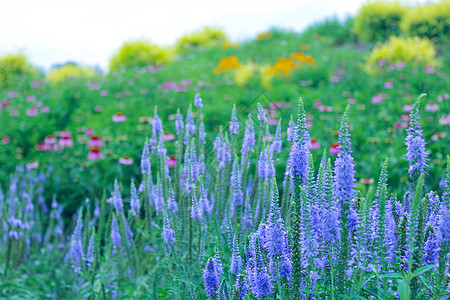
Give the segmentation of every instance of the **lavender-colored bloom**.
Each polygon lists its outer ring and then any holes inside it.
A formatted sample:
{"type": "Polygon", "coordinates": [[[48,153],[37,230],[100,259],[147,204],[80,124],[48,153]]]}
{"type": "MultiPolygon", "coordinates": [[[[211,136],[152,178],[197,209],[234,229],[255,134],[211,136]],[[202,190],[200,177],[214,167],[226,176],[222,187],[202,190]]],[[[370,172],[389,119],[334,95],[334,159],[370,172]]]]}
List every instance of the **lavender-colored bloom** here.
{"type": "Polygon", "coordinates": [[[248,195],[247,196],[245,200],[245,205],[244,212],[242,216],[242,225],[244,230],[251,229],[253,226],[253,219],[252,214],[251,207],[248,195]]]}
{"type": "Polygon", "coordinates": [[[267,267],[265,265],[262,257],[260,245],[257,238],[253,244],[253,248],[255,260],[254,270],[253,268],[252,272],[252,276],[251,287],[254,294],[259,300],[273,293],[273,289],[270,278],[267,271],[267,267]]]}
{"type": "Polygon", "coordinates": [[[113,245],[113,252],[114,254],[116,250],[121,247],[121,242],[122,240],[118,225],[118,222],[116,217],[114,213],[113,215],[111,227],[111,237],[113,245]]]}
{"type": "Polygon", "coordinates": [[[163,128],[161,119],[160,118],[156,113],[156,109],[155,108],[155,113],[154,117],[153,122],[152,132],[154,136],[157,136],[158,134],[163,132],[163,128]]]}
{"type": "Polygon", "coordinates": [[[242,145],[241,154],[242,152],[242,157],[244,157],[246,153],[253,151],[253,147],[255,146],[255,132],[254,128],[253,121],[250,116],[249,117],[245,131],[242,145]]]}
{"type": "Polygon", "coordinates": [[[199,126],[199,139],[204,143],[202,144],[206,144],[206,134],[205,127],[203,122],[201,122],[199,126]]]}
{"type": "Polygon", "coordinates": [[[193,192],[192,199],[191,213],[190,213],[192,218],[195,219],[200,219],[203,217],[203,213],[201,207],[200,207],[197,199],[195,195],[193,192]]]}
{"type": "Polygon", "coordinates": [[[297,123],[295,130],[295,134],[293,137],[293,144],[291,150],[289,161],[289,165],[290,173],[292,177],[296,176],[300,177],[302,184],[306,182],[308,177],[309,168],[310,146],[310,140],[309,133],[306,128],[306,115],[304,109],[303,102],[300,98],[299,103],[299,111],[297,123]]]}
{"type": "Polygon", "coordinates": [[[231,162],[232,157],[231,152],[231,148],[228,139],[223,137],[222,135],[218,135],[215,140],[214,143],[213,149],[216,151],[217,161],[219,163],[218,168],[218,170],[221,170],[225,168],[226,164],[231,162]]]}
{"type": "Polygon", "coordinates": [[[239,132],[239,124],[236,111],[236,106],[234,105],[233,107],[230,124],[229,131],[230,129],[230,135],[237,135],[239,132]]]}
{"type": "Polygon", "coordinates": [[[242,205],[243,203],[243,194],[241,186],[241,175],[238,160],[236,157],[234,162],[230,180],[230,183],[233,189],[233,194],[232,196],[234,205],[242,205]]]}
{"type": "Polygon", "coordinates": [[[427,230],[428,236],[425,243],[422,260],[425,265],[437,265],[439,257],[439,246],[437,242],[436,234],[434,232],[433,228],[430,226],[427,230]]]}
{"type": "Polygon", "coordinates": [[[79,273],[81,270],[81,262],[84,258],[83,246],[82,245],[81,233],[83,225],[82,220],[82,214],[81,211],[78,215],[77,222],[74,231],[72,235],[69,253],[72,268],[73,268],[75,273],[79,273]]]}
{"type": "Polygon", "coordinates": [[[281,122],[278,122],[278,124],[274,138],[273,142],[272,143],[272,151],[280,153],[281,151],[282,146],[281,131],[281,122]]]}
{"type": "Polygon", "coordinates": [[[352,151],[350,147],[351,145],[350,136],[348,128],[348,120],[349,106],[346,110],[341,125],[339,137],[339,144],[338,149],[342,150],[338,154],[335,163],[335,186],[334,191],[339,203],[352,200],[354,196],[355,178],[355,173],[353,161],[353,157],[351,155],[352,151]]]}
{"type": "Polygon", "coordinates": [[[144,146],[141,159],[141,172],[144,176],[144,174],[149,174],[149,173],[151,169],[150,159],[149,152],[149,145],[148,140],[146,140],[144,146]]]}
{"type": "Polygon", "coordinates": [[[155,190],[155,206],[156,214],[158,214],[162,212],[165,204],[164,193],[161,181],[159,177],[158,176],[157,184],[155,190]]]}
{"type": "Polygon", "coordinates": [[[131,184],[131,196],[130,203],[131,213],[134,217],[135,216],[140,214],[140,201],[138,197],[134,181],[132,181],[131,184]]]}
{"type": "Polygon", "coordinates": [[[165,244],[169,245],[170,244],[174,244],[176,239],[175,238],[175,233],[173,229],[171,228],[170,224],[166,211],[164,211],[163,230],[162,234],[163,238],[165,244]]]}
{"type": "Polygon", "coordinates": [[[230,271],[232,274],[238,275],[240,272],[242,268],[243,263],[240,254],[238,240],[237,234],[234,239],[232,256],[231,260],[230,271]]]}
{"type": "Polygon", "coordinates": [[[214,258],[209,258],[206,265],[203,275],[204,284],[205,286],[206,296],[211,298],[216,296],[219,288],[219,278],[217,269],[218,267],[214,258]]]}
{"type": "Polygon", "coordinates": [[[197,108],[203,107],[202,100],[202,98],[201,98],[199,93],[197,93],[194,98],[194,106],[199,107],[197,108]]]}
{"type": "Polygon", "coordinates": [[[193,115],[192,112],[191,107],[189,107],[188,112],[186,118],[186,132],[190,135],[188,136],[195,134],[195,123],[193,119],[193,115]]]}
{"type": "Polygon", "coordinates": [[[122,198],[120,192],[120,188],[118,183],[117,180],[115,180],[114,185],[114,191],[112,195],[112,202],[114,206],[116,213],[119,214],[119,210],[123,210],[123,203],[122,198]]]}
{"type": "Polygon", "coordinates": [[[423,131],[418,123],[419,119],[419,108],[421,99],[424,95],[420,95],[418,100],[414,103],[412,111],[410,117],[410,126],[407,130],[408,134],[406,138],[405,143],[407,147],[407,152],[406,157],[408,161],[410,166],[408,171],[412,179],[417,179],[421,173],[425,173],[425,169],[427,168],[426,160],[427,162],[427,154],[425,150],[425,146],[426,144],[424,138],[422,137],[423,131]]]}
{"type": "Polygon", "coordinates": [[[258,110],[257,119],[263,123],[267,123],[268,121],[266,110],[264,108],[259,102],[258,105],[258,110]]]}
{"type": "Polygon", "coordinates": [[[267,234],[267,242],[266,246],[271,257],[277,256],[281,256],[285,248],[286,238],[285,240],[284,222],[282,218],[281,219],[280,209],[278,205],[278,192],[275,180],[274,179],[274,184],[271,202],[270,207],[270,211],[268,216],[267,227],[268,227],[267,234]]]}
{"type": "Polygon", "coordinates": [[[174,214],[178,211],[178,206],[176,201],[175,200],[175,196],[174,191],[172,187],[172,186],[169,187],[168,200],[167,207],[170,212],[174,214]]]}
{"type": "Polygon", "coordinates": [[[88,246],[85,260],[88,267],[91,267],[94,261],[95,249],[95,235],[93,234],[91,234],[88,246]]]}
{"type": "Polygon", "coordinates": [[[288,125],[287,132],[287,140],[293,142],[296,135],[296,131],[295,124],[293,121],[292,117],[291,115],[291,119],[288,125]]]}
{"type": "Polygon", "coordinates": [[[237,295],[239,299],[244,299],[244,298],[247,294],[249,287],[245,278],[243,275],[240,275],[236,280],[235,286],[236,290],[236,295],[237,295]]]}
{"type": "Polygon", "coordinates": [[[446,203],[442,203],[441,208],[440,214],[439,225],[437,234],[437,238],[439,245],[448,244],[450,243],[450,211],[446,203]]]}
{"type": "Polygon", "coordinates": [[[183,132],[184,128],[184,126],[183,117],[178,109],[177,111],[175,123],[175,127],[177,135],[181,134],[183,132]]]}

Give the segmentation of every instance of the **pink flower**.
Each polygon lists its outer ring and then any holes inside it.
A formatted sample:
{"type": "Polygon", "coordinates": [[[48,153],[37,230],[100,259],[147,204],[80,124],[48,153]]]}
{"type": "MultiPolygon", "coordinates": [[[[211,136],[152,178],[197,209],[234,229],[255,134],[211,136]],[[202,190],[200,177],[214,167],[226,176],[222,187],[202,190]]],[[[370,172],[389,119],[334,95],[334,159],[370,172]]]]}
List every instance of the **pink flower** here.
{"type": "Polygon", "coordinates": [[[320,146],[316,138],[312,138],[311,141],[311,149],[318,149],[320,146]]]}
{"type": "Polygon", "coordinates": [[[426,72],[430,74],[435,73],[435,68],[433,67],[426,66],[425,68],[426,72]]]}
{"type": "Polygon", "coordinates": [[[445,116],[439,120],[439,124],[444,125],[450,125],[450,114],[449,114],[445,116]]]}
{"type": "Polygon", "coordinates": [[[434,142],[435,141],[441,138],[444,138],[448,135],[444,132],[438,132],[431,137],[431,138],[434,142]]]}
{"type": "Polygon", "coordinates": [[[15,91],[11,91],[7,93],[8,97],[13,98],[18,97],[19,95],[19,93],[15,91]]]}
{"type": "Polygon", "coordinates": [[[435,112],[439,110],[439,106],[434,102],[432,102],[428,103],[425,107],[425,109],[426,111],[435,112]]]}
{"type": "Polygon", "coordinates": [[[191,80],[189,79],[184,79],[186,80],[182,80],[181,83],[182,86],[186,86],[191,84],[191,80]]]}
{"type": "Polygon", "coordinates": [[[391,81],[386,81],[384,85],[384,87],[388,89],[392,89],[393,87],[393,82],[391,81]]]}
{"type": "Polygon", "coordinates": [[[396,68],[399,70],[403,69],[405,67],[405,63],[403,62],[399,62],[396,64],[396,68]]]}
{"type": "Polygon", "coordinates": [[[335,75],[335,77],[334,75],[331,79],[331,83],[332,82],[336,83],[340,81],[340,77],[335,75]]]}
{"type": "Polygon", "coordinates": [[[446,93],[443,94],[438,96],[437,99],[438,102],[443,102],[445,100],[449,99],[449,95],[446,93]]]}
{"type": "Polygon", "coordinates": [[[51,145],[45,144],[41,142],[39,142],[36,146],[37,150],[40,151],[46,151],[51,150],[51,145]]]}
{"type": "Polygon", "coordinates": [[[48,106],[44,106],[41,108],[41,112],[44,113],[49,113],[50,111],[49,107],[48,106]]]}
{"type": "Polygon", "coordinates": [[[95,161],[96,161],[103,158],[103,155],[99,147],[92,147],[89,153],[88,154],[88,159],[95,161]]]}
{"type": "Polygon", "coordinates": [[[31,84],[31,88],[32,86],[34,88],[39,87],[40,83],[41,82],[36,81],[32,81],[34,82],[31,82],[30,86],[31,84]]]}
{"type": "Polygon", "coordinates": [[[63,131],[62,133],[61,131],[60,137],[61,137],[59,141],[58,142],[59,146],[64,147],[72,147],[73,145],[73,141],[71,138],[71,133],[68,131],[63,131]]]}
{"type": "Polygon", "coordinates": [[[406,122],[396,122],[398,123],[394,123],[394,127],[395,129],[404,128],[408,127],[408,123],[406,122]]]}
{"type": "Polygon", "coordinates": [[[334,156],[341,152],[342,151],[338,149],[339,143],[332,143],[330,148],[329,150],[330,154],[334,156]]]}
{"type": "Polygon", "coordinates": [[[373,96],[371,100],[372,104],[380,104],[382,101],[386,96],[385,94],[378,94],[374,96],[373,96]]]}
{"type": "Polygon", "coordinates": [[[29,116],[36,116],[38,114],[38,110],[37,107],[34,107],[30,108],[28,111],[27,109],[26,115],[29,116]]]}
{"type": "Polygon", "coordinates": [[[93,81],[90,85],[90,89],[93,90],[99,90],[100,86],[98,83],[94,82],[93,81]]]}
{"type": "Polygon", "coordinates": [[[186,87],[182,86],[177,86],[175,89],[176,92],[185,92],[186,91],[186,87]]]}
{"type": "Polygon", "coordinates": [[[175,139],[175,135],[169,132],[164,132],[164,140],[167,141],[171,141],[175,139]]]}
{"type": "Polygon", "coordinates": [[[124,122],[128,119],[127,118],[122,112],[119,112],[115,114],[112,118],[113,122],[119,123],[124,122]]]}
{"type": "Polygon", "coordinates": [[[406,112],[411,112],[413,105],[411,103],[407,103],[403,108],[403,111],[406,112]]]}
{"type": "Polygon", "coordinates": [[[127,156],[123,156],[125,157],[122,157],[119,159],[119,163],[123,165],[127,165],[126,166],[133,164],[133,159],[127,156]]]}
{"type": "Polygon", "coordinates": [[[56,143],[56,138],[52,135],[47,136],[44,140],[44,143],[47,145],[51,145],[56,143]]]}
{"type": "Polygon", "coordinates": [[[166,162],[167,166],[170,168],[171,168],[175,167],[176,163],[176,157],[174,155],[170,155],[167,161],[166,162]]]}
{"type": "Polygon", "coordinates": [[[348,101],[349,104],[355,104],[356,103],[356,99],[354,98],[349,98],[348,101]]]}
{"type": "Polygon", "coordinates": [[[95,132],[94,131],[92,128],[88,128],[85,130],[85,134],[87,135],[91,135],[95,132]]]}
{"type": "Polygon", "coordinates": [[[31,161],[29,162],[28,162],[26,166],[27,170],[29,170],[37,168],[39,165],[40,164],[36,161],[31,161]]]}
{"type": "Polygon", "coordinates": [[[88,146],[91,147],[99,147],[103,146],[103,142],[98,135],[94,134],[93,134],[88,142],[88,146]]]}
{"type": "Polygon", "coordinates": [[[100,90],[100,95],[103,96],[108,96],[108,94],[109,94],[107,90],[102,90],[101,92],[100,90]]]}
{"type": "Polygon", "coordinates": [[[278,124],[278,120],[276,119],[270,119],[268,122],[269,125],[274,125],[274,126],[278,124]]]}
{"type": "Polygon", "coordinates": [[[306,121],[305,124],[306,128],[311,128],[313,124],[311,121],[306,121]]]}
{"type": "Polygon", "coordinates": [[[1,140],[2,144],[9,144],[10,142],[10,138],[7,136],[3,136],[1,140]]]}
{"type": "Polygon", "coordinates": [[[385,66],[386,62],[386,61],[382,59],[378,61],[378,65],[381,66],[385,66]]]}
{"type": "Polygon", "coordinates": [[[403,121],[408,121],[410,119],[410,115],[408,114],[405,114],[401,115],[400,119],[403,121]]]}
{"type": "Polygon", "coordinates": [[[314,103],[314,107],[317,109],[321,109],[319,108],[322,107],[322,104],[320,100],[316,100],[314,103]]]}
{"type": "Polygon", "coordinates": [[[33,95],[28,95],[27,97],[26,95],[26,100],[30,102],[32,102],[36,100],[36,97],[33,95]]]}

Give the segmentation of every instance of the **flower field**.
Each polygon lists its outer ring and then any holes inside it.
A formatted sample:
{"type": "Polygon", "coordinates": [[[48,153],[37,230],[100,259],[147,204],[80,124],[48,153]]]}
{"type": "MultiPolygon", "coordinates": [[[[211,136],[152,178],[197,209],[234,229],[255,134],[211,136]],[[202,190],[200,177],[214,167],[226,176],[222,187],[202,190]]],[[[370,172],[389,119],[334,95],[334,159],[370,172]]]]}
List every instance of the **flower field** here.
{"type": "Polygon", "coordinates": [[[75,66],[56,68],[47,75],[37,70],[3,80],[0,95],[0,297],[7,299],[418,299],[447,299],[450,295],[450,119],[448,43],[429,43],[415,39],[390,38],[384,45],[358,41],[348,23],[331,19],[312,25],[301,33],[274,28],[240,44],[228,41],[203,48],[185,47],[165,63],[125,68],[116,67],[107,74],[75,66]],[[420,44],[430,60],[398,58],[393,50],[413,48],[420,44]]]}

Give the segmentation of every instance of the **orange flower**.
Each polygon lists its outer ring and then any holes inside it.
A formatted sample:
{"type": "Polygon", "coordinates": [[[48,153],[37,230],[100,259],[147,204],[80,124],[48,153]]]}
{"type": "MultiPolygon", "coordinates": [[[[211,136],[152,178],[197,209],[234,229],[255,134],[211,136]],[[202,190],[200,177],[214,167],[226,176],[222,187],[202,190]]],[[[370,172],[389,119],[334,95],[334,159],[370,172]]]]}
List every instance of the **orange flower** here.
{"type": "Polygon", "coordinates": [[[284,75],[288,75],[295,67],[294,61],[292,59],[284,58],[279,58],[275,64],[270,68],[266,71],[266,74],[274,74],[280,72],[284,75]]]}
{"type": "Polygon", "coordinates": [[[310,45],[308,44],[303,44],[299,46],[300,50],[305,51],[303,50],[308,50],[310,47],[310,45]]]}
{"type": "Polygon", "coordinates": [[[302,52],[299,52],[295,53],[291,53],[290,56],[291,58],[296,59],[301,62],[305,62],[309,64],[310,65],[314,64],[314,60],[311,55],[306,55],[302,52]]]}
{"type": "Polygon", "coordinates": [[[237,57],[235,56],[229,56],[223,58],[219,61],[218,68],[216,68],[214,69],[214,73],[219,74],[228,72],[233,69],[239,68],[241,65],[237,57]]]}

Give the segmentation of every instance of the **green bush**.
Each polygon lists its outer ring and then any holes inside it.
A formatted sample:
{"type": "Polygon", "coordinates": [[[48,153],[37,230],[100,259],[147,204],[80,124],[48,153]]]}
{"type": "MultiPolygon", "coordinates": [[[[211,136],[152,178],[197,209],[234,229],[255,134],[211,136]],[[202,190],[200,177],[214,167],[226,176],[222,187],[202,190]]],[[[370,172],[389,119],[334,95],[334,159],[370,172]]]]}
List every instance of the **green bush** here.
{"type": "Polygon", "coordinates": [[[421,6],[408,10],[401,22],[401,27],[405,34],[412,36],[426,37],[434,42],[449,42],[450,26],[450,1],[445,1],[440,3],[421,6]]]}
{"type": "Polygon", "coordinates": [[[354,21],[354,31],[360,40],[366,42],[384,41],[392,35],[399,35],[401,31],[400,28],[400,23],[406,12],[407,8],[403,6],[398,2],[378,1],[373,2],[369,1],[361,7],[354,21]]]}
{"type": "Polygon", "coordinates": [[[110,61],[109,70],[113,71],[121,69],[129,69],[135,67],[139,67],[141,68],[149,65],[168,64],[172,59],[172,51],[169,49],[160,47],[147,41],[137,40],[125,42],[113,56],[110,61]]]}
{"type": "Polygon", "coordinates": [[[228,41],[228,37],[222,30],[218,28],[210,27],[207,26],[202,29],[193,32],[185,35],[178,39],[176,43],[175,48],[177,53],[182,53],[186,51],[186,50],[205,49],[220,45],[228,41]]]}
{"type": "Polygon", "coordinates": [[[59,66],[53,67],[46,76],[47,80],[54,83],[58,83],[72,78],[79,78],[81,77],[90,79],[95,78],[96,74],[95,70],[89,67],[77,65],[77,64],[71,62],[59,66]]]}
{"type": "Polygon", "coordinates": [[[431,67],[435,67],[439,64],[435,57],[436,52],[432,43],[427,39],[422,39],[417,37],[409,38],[401,38],[392,36],[388,42],[380,45],[376,46],[368,57],[366,67],[369,73],[373,73],[385,66],[399,62],[416,64],[420,63],[431,67]],[[383,61],[382,65],[379,61],[383,61]]]}
{"type": "Polygon", "coordinates": [[[312,36],[317,33],[320,36],[326,36],[327,40],[330,45],[342,45],[347,43],[351,43],[355,42],[356,38],[353,29],[354,18],[349,17],[342,21],[336,17],[328,18],[324,20],[313,24],[306,29],[303,36],[312,36]]]}
{"type": "Polygon", "coordinates": [[[4,88],[8,88],[13,85],[17,81],[23,79],[24,76],[29,77],[38,73],[37,69],[29,63],[25,55],[21,54],[6,54],[0,58],[0,87],[4,88]]]}

